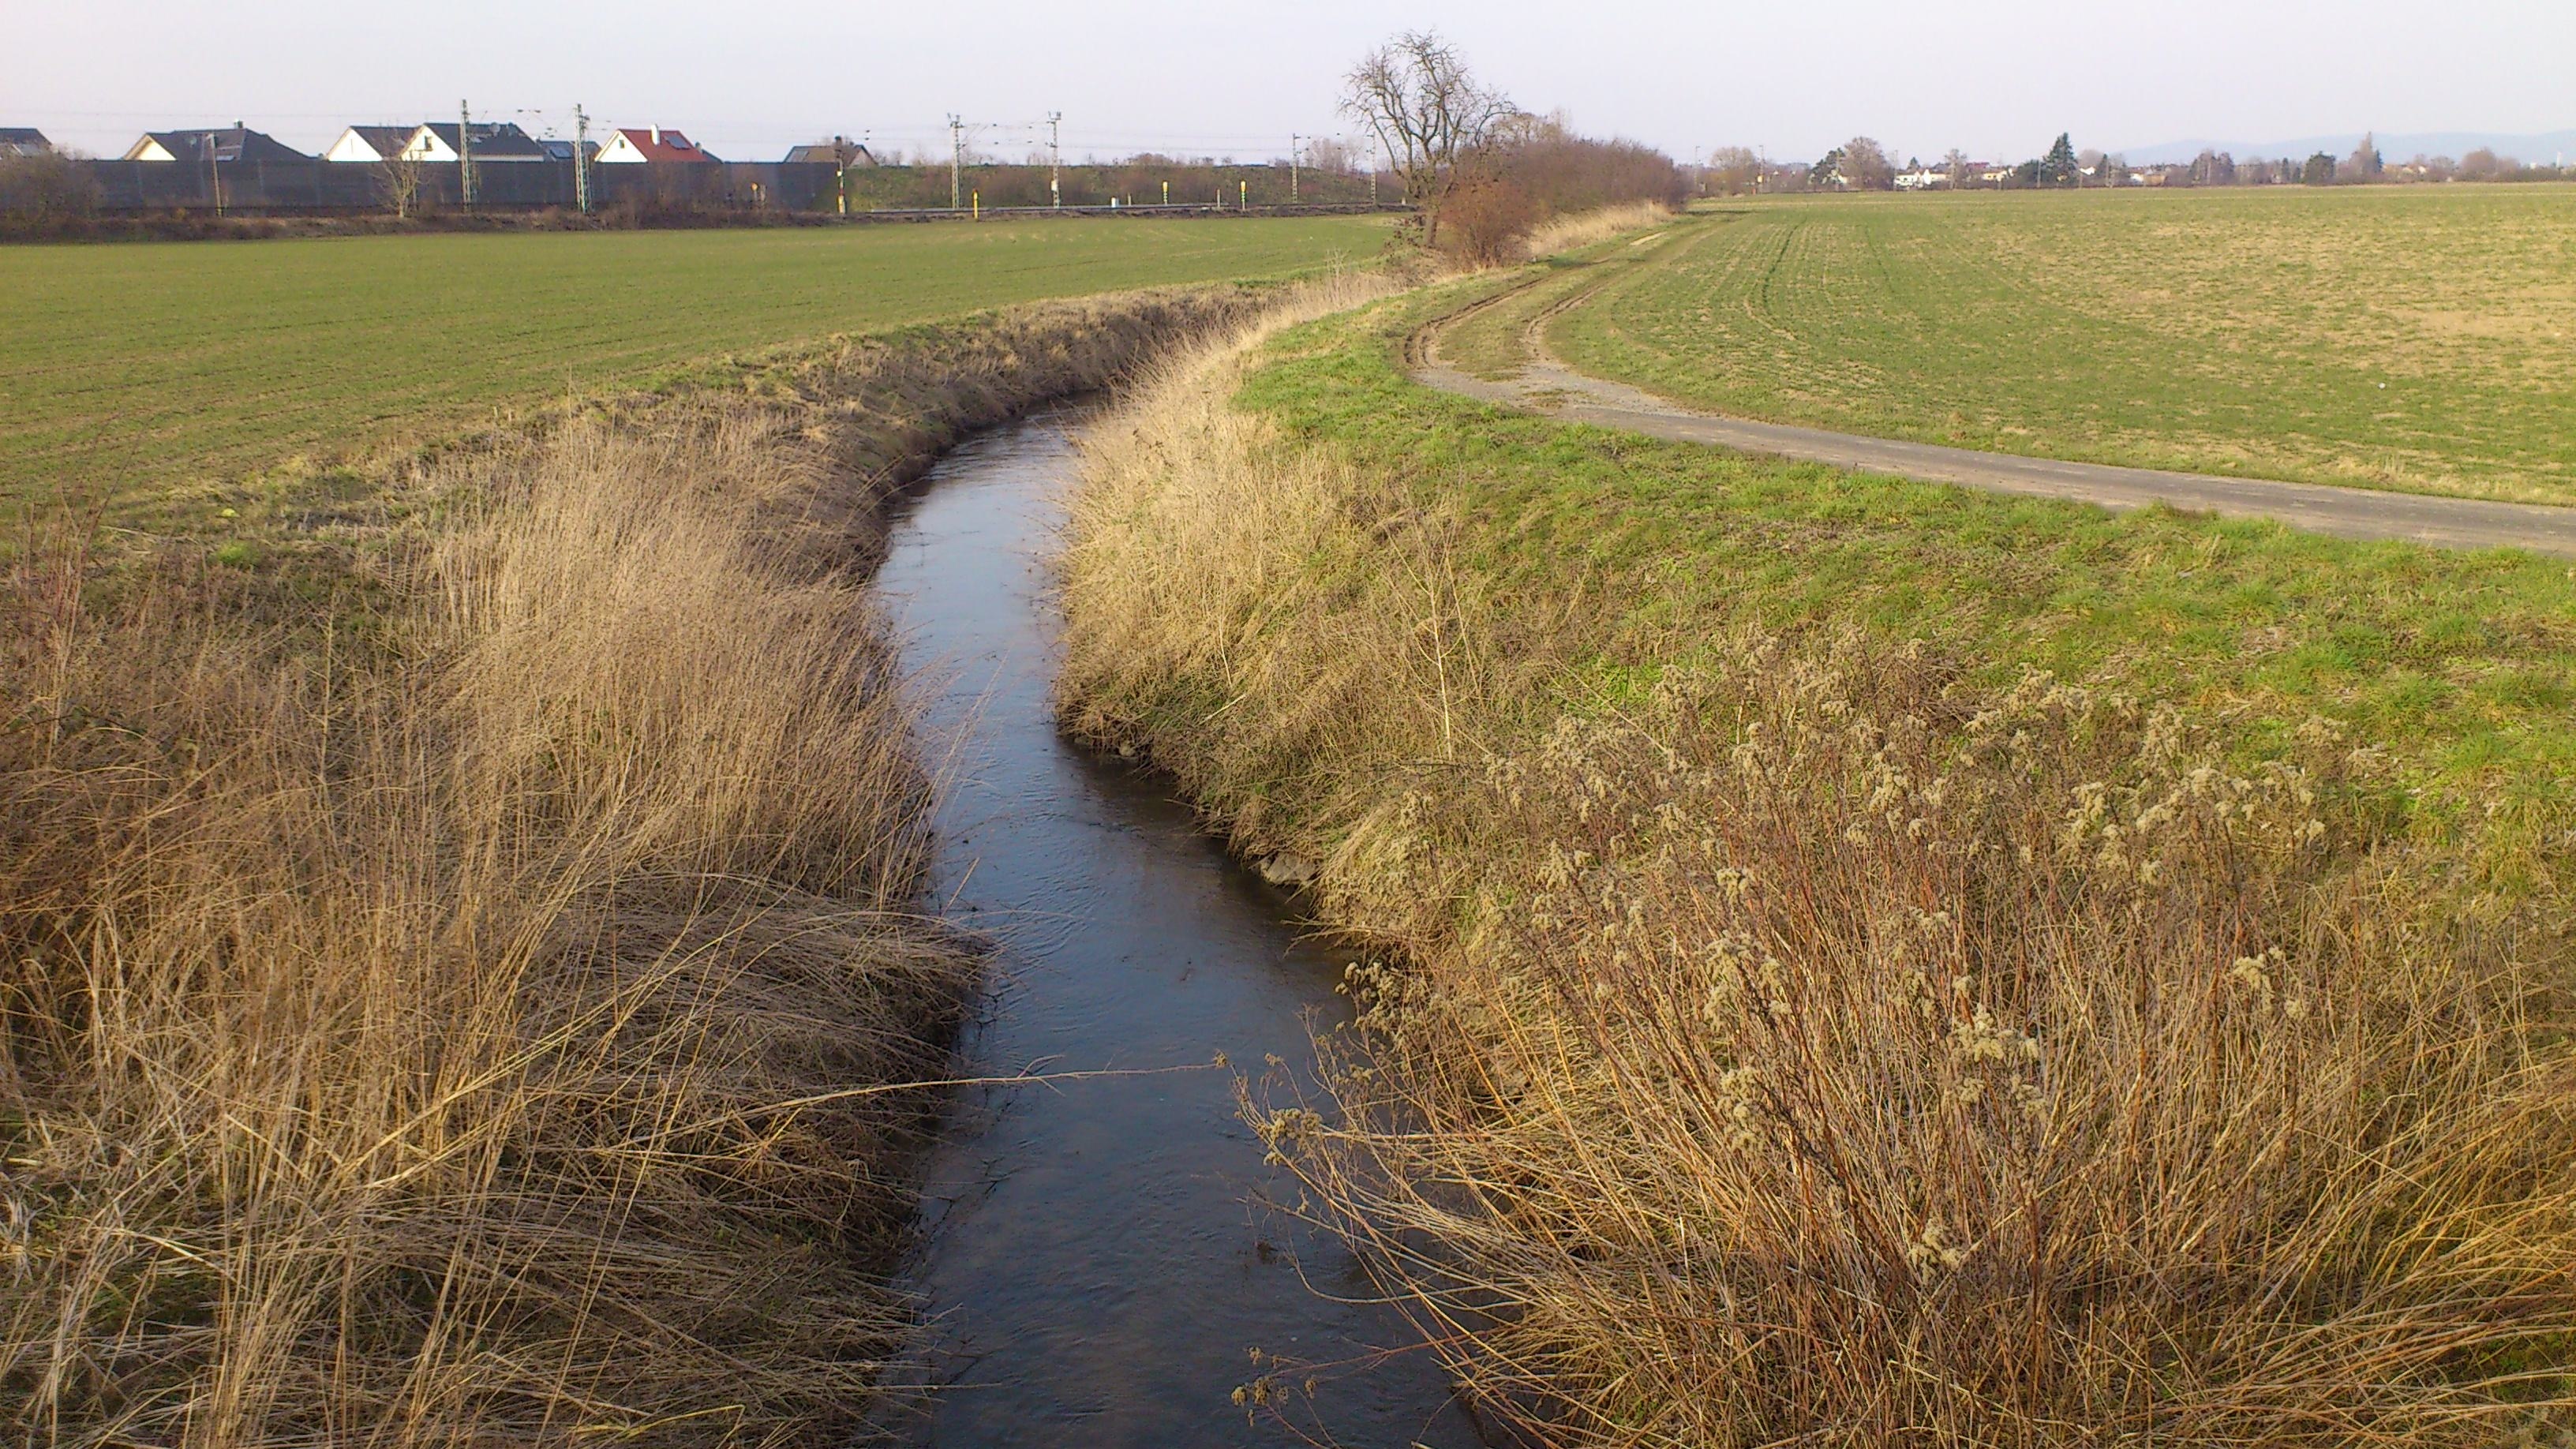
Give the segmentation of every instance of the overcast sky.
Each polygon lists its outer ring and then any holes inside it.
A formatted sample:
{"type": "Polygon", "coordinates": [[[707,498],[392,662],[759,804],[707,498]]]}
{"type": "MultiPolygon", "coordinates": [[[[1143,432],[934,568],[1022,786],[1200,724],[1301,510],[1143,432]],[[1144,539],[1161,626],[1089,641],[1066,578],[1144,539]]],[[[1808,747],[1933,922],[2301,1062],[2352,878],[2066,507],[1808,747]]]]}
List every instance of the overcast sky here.
{"type": "Polygon", "coordinates": [[[732,158],[771,159],[789,143],[837,132],[864,134],[881,148],[944,145],[947,112],[981,123],[986,148],[1017,155],[1049,110],[1062,111],[1067,153],[1153,150],[1259,158],[1286,153],[1289,134],[1350,130],[1333,110],[1339,77],[1353,58],[1398,26],[1435,25],[1460,44],[1478,70],[1529,109],[1567,109],[1584,130],[1643,138],[1687,159],[1695,149],[1738,142],[1801,160],[1859,132],[1926,158],[1955,146],[2005,160],[2039,153],[2059,130],[2108,150],[2200,136],[2254,142],[2352,130],[2537,132],[2576,127],[2576,0],[2161,0],[2101,9],[2062,0],[1853,0],[1838,6],[1687,0],[1195,0],[730,0],[634,0],[567,6],[516,0],[184,0],[6,0],[0,30],[0,124],[38,124],[62,142],[113,155],[143,129],[243,121],[316,151],[346,123],[451,118],[466,97],[478,113],[568,135],[575,101],[601,124],[673,125],[732,158]]]}

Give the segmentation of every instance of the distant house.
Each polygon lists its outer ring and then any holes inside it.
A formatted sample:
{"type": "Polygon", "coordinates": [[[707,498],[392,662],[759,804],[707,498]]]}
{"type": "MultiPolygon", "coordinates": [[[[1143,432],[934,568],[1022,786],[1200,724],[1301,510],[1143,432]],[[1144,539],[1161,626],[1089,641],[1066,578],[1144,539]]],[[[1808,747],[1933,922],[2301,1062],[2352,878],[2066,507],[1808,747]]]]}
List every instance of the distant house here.
{"type": "Polygon", "coordinates": [[[1893,183],[1898,190],[1920,190],[1944,188],[1950,185],[1951,180],[1948,170],[1937,166],[1919,166],[1898,172],[1893,183]]]}
{"type": "Polygon", "coordinates": [[[581,154],[595,160],[601,149],[598,142],[540,138],[537,142],[546,152],[550,159],[561,162],[568,162],[575,159],[577,146],[581,154]]]}
{"type": "Polygon", "coordinates": [[[675,129],[657,127],[646,128],[618,128],[601,148],[595,159],[601,164],[696,163],[714,162],[718,159],[675,129]]]}
{"type": "Polygon", "coordinates": [[[238,122],[230,128],[195,129],[145,133],[121,158],[128,161],[233,164],[244,162],[307,162],[314,159],[238,122]]]}
{"type": "Polygon", "coordinates": [[[415,125],[358,125],[347,128],[321,156],[326,161],[341,163],[373,164],[396,159],[410,146],[414,137],[423,128],[415,125]]]}
{"type": "Polygon", "coordinates": [[[791,148],[784,158],[785,163],[830,164],[846,169],[857,167],[871,167],[878,164],[866,146],[846,137],[836,136],[827,141],[798,145],[791,148]]]}
{"type": "MultiPolygon", "coordinates": [[[[542,145],[515,124],[503,122],[474,122],[470,133],[472,157],[476,164],[511,162],[541,162],[554,159],[542,145]]],[[[429,123],[419,127],[409,142],[408,158],[433,163],[452,163],[460,160],[460,132],[458,123],[429,123]]]]}
{"type": "Polygon", "coordinates": [[[55,149],[41,131],[34,128],[0,127],[0,158],[43,156],[53,154],[55,149]]]}

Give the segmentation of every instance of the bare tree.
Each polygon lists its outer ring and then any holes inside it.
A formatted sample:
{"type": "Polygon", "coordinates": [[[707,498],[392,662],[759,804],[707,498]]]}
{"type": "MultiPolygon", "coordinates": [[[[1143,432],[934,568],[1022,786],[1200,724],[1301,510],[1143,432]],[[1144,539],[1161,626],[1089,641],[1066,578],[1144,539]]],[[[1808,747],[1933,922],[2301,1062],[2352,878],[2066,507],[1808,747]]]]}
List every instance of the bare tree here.
{"type": "Polygon", "coordinates": [[[1740,146],[1719,147],[1710,157],[1706,170],[1707,180],[1726,195],[1750,194],[1757,189],[1763,167],[1759,156],[1752,149],[1740,146]]]}
{"type": "Polygon", "coordinates": [[[1308,168],[1320,173],[1343,174],[1358,174],[1361,166],[1361,154],[1358,148],[1338,137],[1318,137],[1307,141],[1304,162],[1308,168]]]}
{"type": "Polygon", "coordinates": [[[1440,210],[1467,180],[1479,156],[1517,111],[1508,99],[1478,83],[1455,48],[1433,31],[1407,31],[1368,55],[1346,76],[1343,109],[1368,128],[1388,158],[1421,222],[1426,246],[1437,241],[1440,210]]]}
{"type": "Polygon", "coordinates": [[[1953,190],[1963,189],[1976,179],[1970,174],[1971,158],[1962,150],[1955,147],[1947,152],[1943,160],[1943,169],[1947,175],[1949,187],[1953,190]]]}
{"type": "Polygon", "coordinates": [[[1884,147],[1874,139],[1857,135],[1840,149],[1839,179],[1843,185],[1856,190],[1886,190],[1892,188],[1895,168],[1884,147]]]}
{"type": "Polygon", "coordinates": [[[407,219],[417,212],[424,179],[423,161],[407,146],[377,163],[375,178],[378,196],[398,219],[407,219]]]}

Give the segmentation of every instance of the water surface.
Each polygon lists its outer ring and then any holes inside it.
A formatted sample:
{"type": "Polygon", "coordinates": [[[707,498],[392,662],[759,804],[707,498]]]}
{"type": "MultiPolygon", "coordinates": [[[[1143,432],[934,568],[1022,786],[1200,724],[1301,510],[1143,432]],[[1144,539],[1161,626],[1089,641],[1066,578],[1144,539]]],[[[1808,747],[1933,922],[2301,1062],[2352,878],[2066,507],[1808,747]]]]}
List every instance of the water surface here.
{"type": "MultiPolygon", "coordinates": [[[[1238,1408],[1229,1396],[1259,1373],[1249,1349],[1323,1366],[1312,1405],[1294,1410],[1295,1425],[1323,1443],[1463,1449],[1477,1442],[1436,1364],[1340,1247],[1257,1205],[1267,1193],[1294,1194],[1236,1114],[1232,1073],[1201,1070],[966,1091],[927,1170],[925,1243],[914,1280],[936,1318],[939,1378],[921,1440],[940,1449],[1048,1446],[1052,1449],[1297,1444],[1288,1425],[1238,1408]]],[[[1057,736],[1048,700],[1059,635],[1045,568],[1074,468],[1069,416],[1052,415],[970,439],[931,474],[898,519],[880,581],[914,679],[927,682],[926,740],[956,741],[933,888],[949,918],[998,934],[1004,945],[984,1014],[964,1040],[961,1076],[1119,1071],[1208,1063],[1220,1053],[1257,1073],[1269,1055],[1311,1063],[1308,1030],[1347,1018],[1336,986],[1347,956],[1299,940],[1291,901],[1229,862],[1160,781],[1072,747],[1057,736]]]]}

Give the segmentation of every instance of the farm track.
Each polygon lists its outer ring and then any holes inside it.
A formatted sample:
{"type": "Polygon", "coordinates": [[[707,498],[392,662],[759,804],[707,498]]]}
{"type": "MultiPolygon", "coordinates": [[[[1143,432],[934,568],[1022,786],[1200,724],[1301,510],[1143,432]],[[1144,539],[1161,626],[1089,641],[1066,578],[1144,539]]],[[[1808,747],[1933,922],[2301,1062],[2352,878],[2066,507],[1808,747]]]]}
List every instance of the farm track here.
{"type": "Polygon", "coordinates": [[[2576,508],[2399,493],[2038,458],[1733,418],[1687,409],[1633,386],[1580,373],[1547,351],[1544,331],[1558,318],[1602,294],[1614,277],[1579,285],[1537,313],[1520,333],[1524,358],[1519,372],[1506,379],[1479,378],[1442,361],[1440,336],[1466,319],[1553,279],[1544,276],[1493,295],[1430,325],[1408,342],[1407,359],[1418,380],[1442,392],[1559,419],[1680,441],[1999,492],[2089,503],[2121,511],[2157,505],[2230,517],[2273,520],[2311,532],[2359,540],[2393,540],[2460,549],[2507,547],[2576,558],[2576,508]]]}

